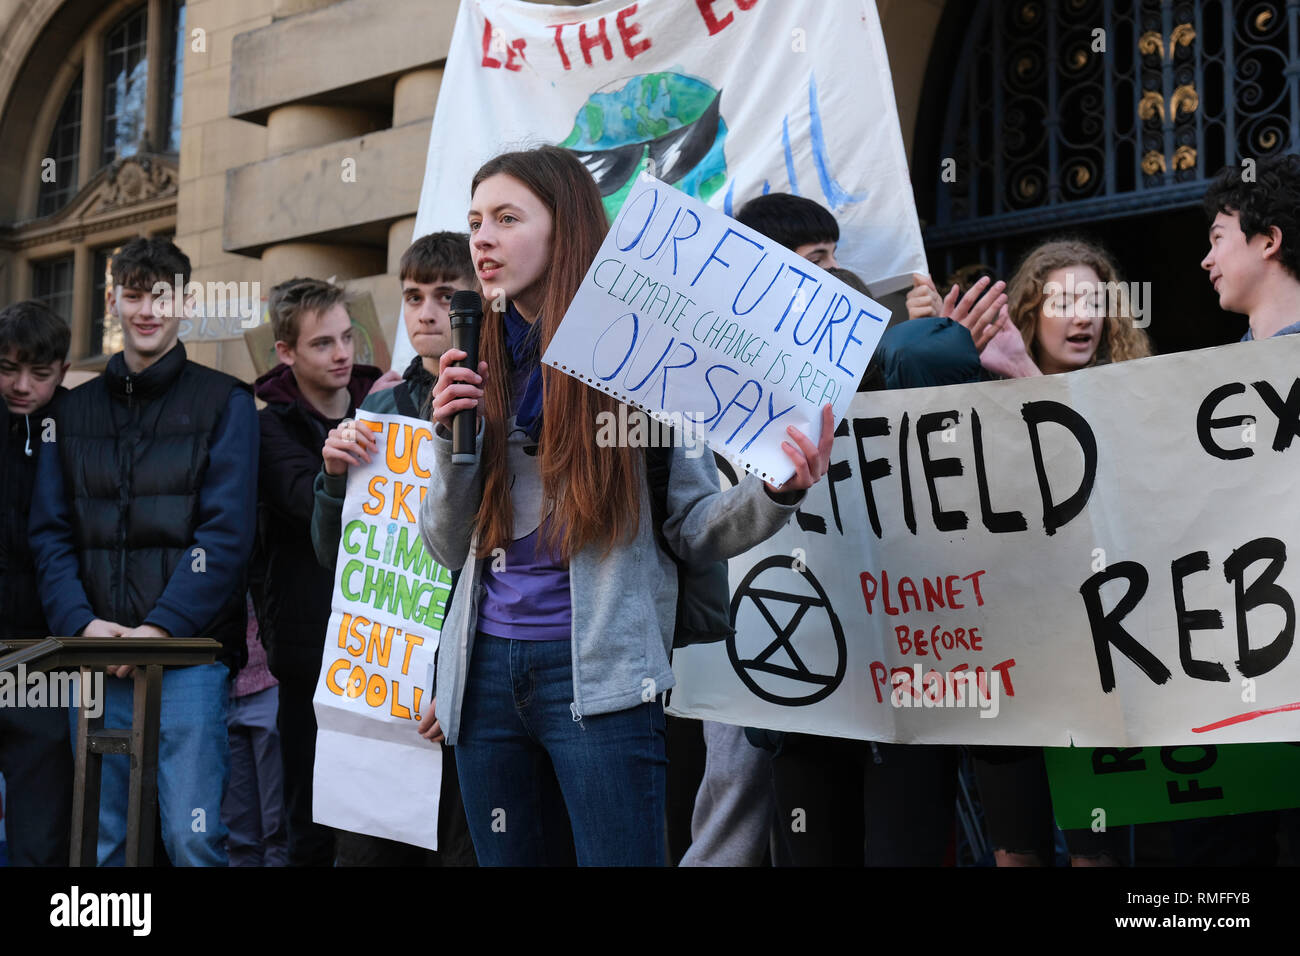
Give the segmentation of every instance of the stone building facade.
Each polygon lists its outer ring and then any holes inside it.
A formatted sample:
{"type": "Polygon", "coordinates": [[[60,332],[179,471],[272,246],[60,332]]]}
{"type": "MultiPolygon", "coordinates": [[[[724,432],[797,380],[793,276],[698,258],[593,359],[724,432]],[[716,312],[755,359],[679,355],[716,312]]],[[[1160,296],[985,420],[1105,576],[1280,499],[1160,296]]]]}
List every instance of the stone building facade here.
{"type": "MultiPolygon", "coordinates": [[[[74,380],[96,373],[121,340],[104,311],[107,265],[113,249],[134,235],[170,235],[191,257],[196,282],[262,290],[295,275],[337,276],[353,289],[370,292],[391,343],[399,310],[396,264],[412,235],[432,119],[458,0],[0,0],[0,301],[40,297],[68,319],[73,329],[74,380]]],[[[905,138],[909,150],[932,38],[944,0],[879,0],[905,138]]],[[[192,358],[247,379],[254,368],[236,322],[210,316],[183,335],[192,358]]]]}

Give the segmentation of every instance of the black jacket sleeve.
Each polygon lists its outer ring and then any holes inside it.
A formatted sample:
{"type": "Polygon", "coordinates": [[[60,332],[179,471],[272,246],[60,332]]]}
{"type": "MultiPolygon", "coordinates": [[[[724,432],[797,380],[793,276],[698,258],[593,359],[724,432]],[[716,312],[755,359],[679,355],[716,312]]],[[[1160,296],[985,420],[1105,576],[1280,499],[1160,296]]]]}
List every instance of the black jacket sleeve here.
{"type": "Polygon", "coordinates": [[[286,415],[269,406],[259,413],[260,428],[259,483],[263,505],[300,523],[305,527],[311,522],[314,503],[313,484],[322,463],[323,436],[318,446],[310,447],[304,443],[304,431],[289,427],[286,415]]]}

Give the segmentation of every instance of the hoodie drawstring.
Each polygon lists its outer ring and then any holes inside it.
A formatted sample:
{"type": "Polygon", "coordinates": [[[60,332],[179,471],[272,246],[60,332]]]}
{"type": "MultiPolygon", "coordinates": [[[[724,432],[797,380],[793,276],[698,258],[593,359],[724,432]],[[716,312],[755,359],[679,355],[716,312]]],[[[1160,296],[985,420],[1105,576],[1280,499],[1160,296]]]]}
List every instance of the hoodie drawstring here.
{"type": "Polygon", "coordinates": [[[26,427],[26,435],[25,452],[26,456],[30,458],[33,454],[31,446],[30,416],[24,415],[24,420],[26,427]]]}

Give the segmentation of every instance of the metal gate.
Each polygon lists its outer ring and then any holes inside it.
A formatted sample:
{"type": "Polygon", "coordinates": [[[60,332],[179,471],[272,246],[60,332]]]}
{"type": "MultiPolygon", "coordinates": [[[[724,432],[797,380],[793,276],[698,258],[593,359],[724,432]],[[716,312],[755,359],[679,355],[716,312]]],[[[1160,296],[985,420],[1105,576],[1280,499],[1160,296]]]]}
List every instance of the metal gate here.
{"type": "Polygon", "coordinates": [[[979,0],[949,3],[936,40],[920,117],[913,179],[932,264],[947,271],[971,261],[984,261],[1006,275],[1008,239],[1057,227],[1195,205],[1220,167],[1296,148],[1300,137],[1300,1],[1287,0],[979,0]]]}

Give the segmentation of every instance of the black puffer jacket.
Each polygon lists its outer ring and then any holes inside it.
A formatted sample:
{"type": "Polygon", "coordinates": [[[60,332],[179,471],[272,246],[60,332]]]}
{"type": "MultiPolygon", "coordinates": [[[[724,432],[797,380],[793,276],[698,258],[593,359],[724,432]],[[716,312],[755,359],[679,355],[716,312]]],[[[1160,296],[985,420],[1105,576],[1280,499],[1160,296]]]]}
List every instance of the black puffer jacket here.
{"type": "Polygon", "coordinates": [[[34,563],[29,544],[28,525],[31,499],[39,455],[51,446],[41,440],[42,422],[56,414],[58,403],[67,390],[59,386],[51,403],[29,415],[12,414],[0,402],[0,422],[4,423],[0,437],[0,638],[34,638],[48,636],[49,632],[39,595],[34,563]]]}
{"type": "MultiPolygon", "coordinates": [[[[257,562],[263,580],[261,596],[256,594],[262,638],[273,674],[292,662],[318,668],[332,603],[333,574],[318,564],[312,545],[310,530],[314,502],[313,483],[322,463],[322,449],[329,430],[342,419],[327,419],[302,394],[290,368],[280,364],[256,381],[256,395],[269,404],[258,413],[261,432],[259,477],[260,541],[257,562]]],[[[382,372],[373,366],[355,365],[348,388],[351,399],[347,415],[351,416],[382,372]]]]}
{"type": "MultiPolygon", "coordinates": [[[[180,343],[140,373],[130,372],[121,352],[111,358],[104,373],[61,398],[57,419],[57,445],[82,585],[95,615],[130,627],[155,623],[177,636],[204,636],[220,641],[226,650],[221,659],[236,671],[246,657],[246,569],[253,534],[247,532],[251,497],[246,492],[254,461],[225,461],[210,468],[220,424],[228,413],[240,415],[234,394],[249,387],[233,377],[188,360],[180,343]],[[196,532],[216,521],[223,527],[206,549],[196,547],[196,532]],[[203,497],[210,487],[219,489],[205,505],[203,497]]],[[[251,426],[251,398],[245,398],[248,422],[230,419],[231,435],[251,426]]],[[[42,594],[52,624],[59,596],[42,594]]]]}

